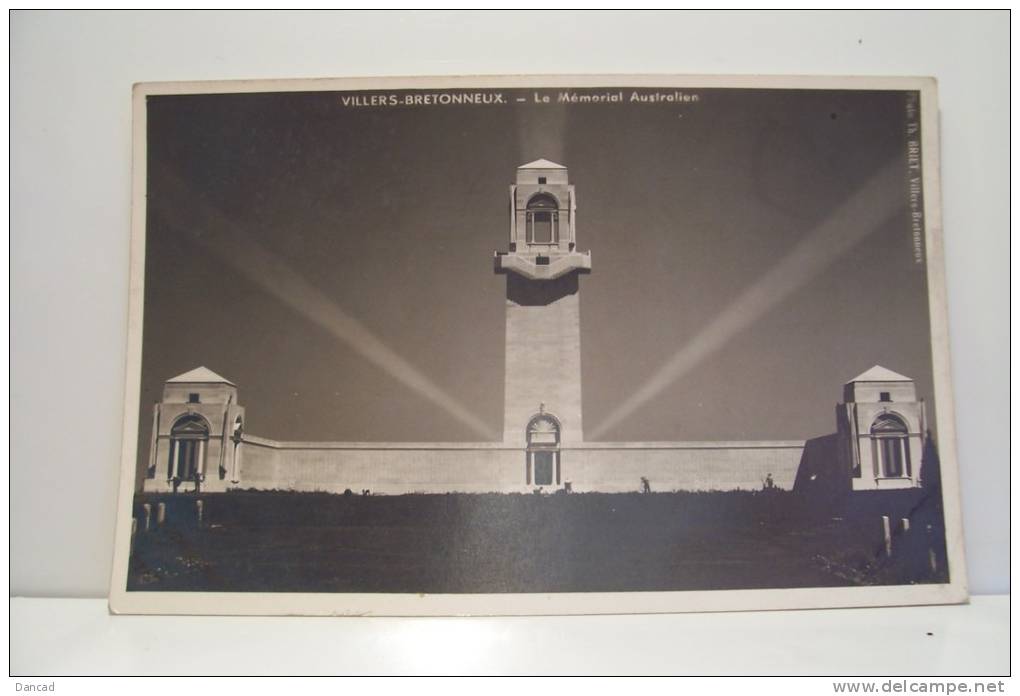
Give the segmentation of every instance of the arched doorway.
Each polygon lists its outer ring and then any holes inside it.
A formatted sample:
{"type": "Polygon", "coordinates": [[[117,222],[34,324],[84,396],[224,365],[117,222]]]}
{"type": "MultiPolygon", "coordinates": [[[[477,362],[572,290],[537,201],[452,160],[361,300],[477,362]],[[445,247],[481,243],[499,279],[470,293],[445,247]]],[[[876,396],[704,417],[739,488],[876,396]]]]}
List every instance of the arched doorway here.
{"type": "Polygon", "coordinates": [[[526,485],[547,486],[560,485],[561,480],[559,447],[560,441],[560,425],[557,419],[547,413],[540,413],[530,420],[527,427],[526,485]]]}
{"type": "Polygon", "coordinates": [[[175,422],[171,430],[171,437],[168,467],[168,481],[172,482],[175,491],[181,482],[193,481],[197,490],[204,476],[206,445],[209,439],[209,425],[200,415],[190,414],[182,417],[175,422]]]}
{"type": "Polygon", "coordinates": [[[887,478],[902,478],[911,476],[911,466],[908,430],[904,421],[896,415],[887,413],[878,416],[871,427],[872,451],[876,477],[887,478]]]}
{"type": "Polygon", "coordinates": [[[547,194],[541,193],[534,196],[528,201],[526,209],[526,220],[527,244],[543,244],[554,245],[558,243],[558,204],[555,198],[547,194]]]}

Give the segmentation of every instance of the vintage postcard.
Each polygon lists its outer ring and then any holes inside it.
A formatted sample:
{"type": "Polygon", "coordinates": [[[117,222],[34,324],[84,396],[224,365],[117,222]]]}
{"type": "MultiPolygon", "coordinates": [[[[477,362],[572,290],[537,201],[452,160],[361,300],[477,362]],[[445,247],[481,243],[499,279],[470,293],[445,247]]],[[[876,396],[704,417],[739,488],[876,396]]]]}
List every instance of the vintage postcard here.
{"type": "Polygon", "coordinates": [[[134,92],[134,190],[129,347],[121,492],[110,603],[114,612],[346,615],[623,613],[950,603],[966,600],[946,328],[939,200],[936,85],[926,78],[577,76],[421,78],[141,84],[134,92]]]}

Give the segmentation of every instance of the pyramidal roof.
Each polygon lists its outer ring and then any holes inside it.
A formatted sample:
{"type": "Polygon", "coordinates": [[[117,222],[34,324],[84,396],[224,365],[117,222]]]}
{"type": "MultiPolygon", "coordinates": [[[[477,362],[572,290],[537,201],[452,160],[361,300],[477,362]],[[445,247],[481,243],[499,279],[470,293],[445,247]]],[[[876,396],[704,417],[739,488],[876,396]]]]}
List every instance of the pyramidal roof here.
{"type": "Polygon", "coordinates": [[[167,383],[223,383],[235,386],[233,383],[203,366],[189,371],[167,380],[167,383]]]}
{"type": "Polygon", "coordinates": [[[565,166],[555,163],[545,159],[539,159],[520,166],[517,169],[566,169],[565,166]]]}
{"type": "Polygon", "coordinates": [[[885,382],[904,381],[909,382],[914,381],[910,378],[892,371],[879,365],[876,365],[846,383],[849,384],[855,382],[885,382]]]}

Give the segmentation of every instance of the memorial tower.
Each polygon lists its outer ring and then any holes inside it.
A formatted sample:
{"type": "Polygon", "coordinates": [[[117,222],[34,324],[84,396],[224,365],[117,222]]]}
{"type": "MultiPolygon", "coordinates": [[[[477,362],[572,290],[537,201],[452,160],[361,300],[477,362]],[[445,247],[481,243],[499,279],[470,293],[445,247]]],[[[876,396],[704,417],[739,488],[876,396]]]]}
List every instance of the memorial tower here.
{"type": "Polygon", "coordinates": [[[576,195],[564,166],[542,159],[518,167],[509,195],[509,251],[495,253],[495,272],[506,275],[506,322],[504,443],[519,445],[527,450],[527,482],[536,485],[560,485],[559,444],[583,441],[581,387],[579,291],[579,275],[591,271],[591,254],[576,250],[576,195]]]}

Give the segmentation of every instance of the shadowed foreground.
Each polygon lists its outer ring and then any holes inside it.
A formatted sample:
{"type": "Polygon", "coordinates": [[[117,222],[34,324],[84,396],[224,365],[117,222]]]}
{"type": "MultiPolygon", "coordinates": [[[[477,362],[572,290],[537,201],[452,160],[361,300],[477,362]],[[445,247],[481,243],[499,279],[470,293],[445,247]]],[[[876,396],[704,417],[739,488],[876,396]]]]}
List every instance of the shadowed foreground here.
{"type": "Polygon", "coordinates": [[[858,494],[839,501],[810,505],[804,497],[776,489],[757,492],[533,495],[338,495],[279,492],[235,492],[205,495],[136,495],[134,510],[139,525],[129,569],[128,590],[462,593],[695,590],[899,584],[946,581],[942,524],[936,500],[920,490],[887,494],[858,494]],[[881,515],[894,519],[893,556],[886,557],[881,515]],[[166,504],[166,523],[157,526],[158,504],[166,504]],[[145,532],[145,503],[151,505],[150,530],[145,532]],[[202,520],[198,520],[196,501],[202,500],[202,520]],[[909,532],[898,521],[909,518],[909,532]]]}

